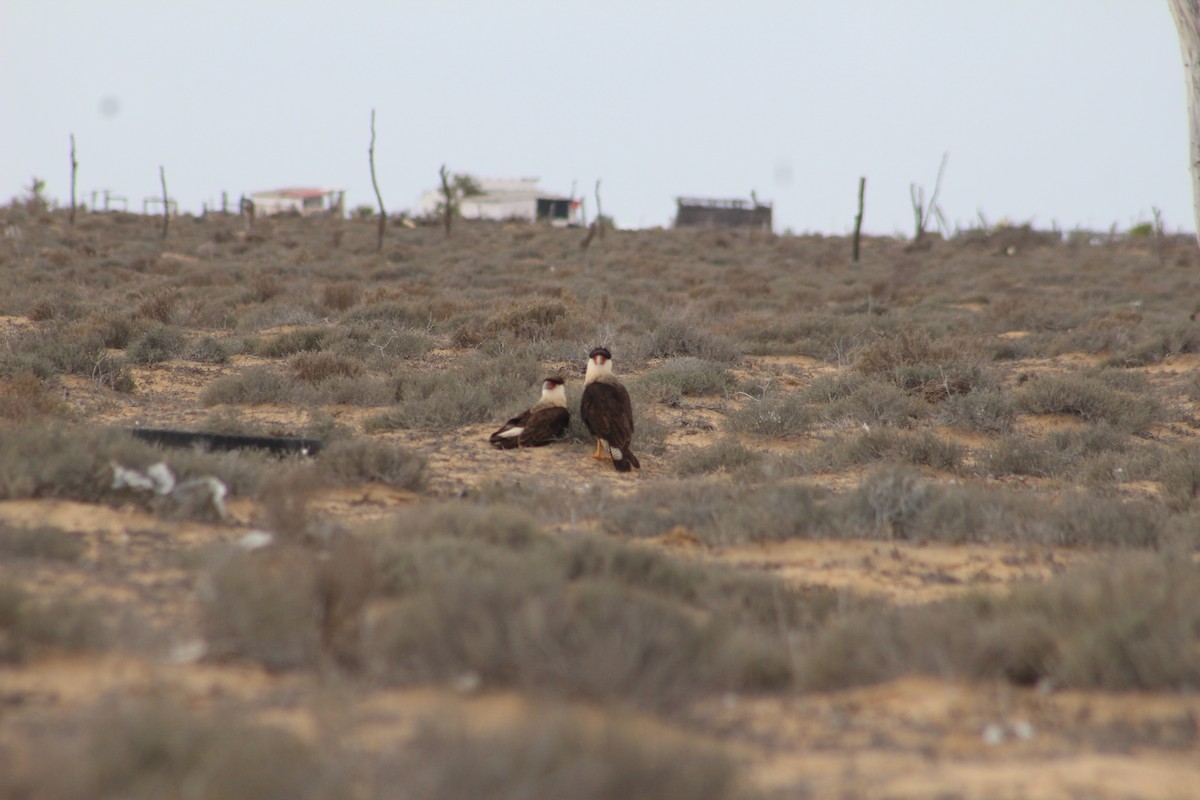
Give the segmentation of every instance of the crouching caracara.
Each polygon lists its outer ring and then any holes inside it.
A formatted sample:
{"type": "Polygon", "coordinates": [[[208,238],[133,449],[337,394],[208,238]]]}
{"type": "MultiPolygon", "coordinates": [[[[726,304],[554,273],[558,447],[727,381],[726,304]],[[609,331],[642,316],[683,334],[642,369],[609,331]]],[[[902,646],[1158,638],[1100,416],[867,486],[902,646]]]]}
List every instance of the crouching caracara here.
{"type": "Polygon", "coordinates": [[[562,436],[568,426],[570,417],[567,407],[564,380],[560,377],[547,377],[542,384],[542,392],[540,400],[527,410],[507,421],[501,428],[491,435],[489,440],[491,444],[504,449],[523,447],[542,446],[562,436]]]}
{"type": "Polygon", "coordinates": [[[589,431],[597,438],[596,451],[593,457],[604,461],[603,447],[607,446],[615,469],[619,472],[628,472],[635,467],[640,469],[640,462],[629,447],[634,431],[632,407],[628,391],[613,375],[611,354],[607,348],[597,347],[590,352],[585,378],[585,384],[581,400],[581,416],[589,431]]]}

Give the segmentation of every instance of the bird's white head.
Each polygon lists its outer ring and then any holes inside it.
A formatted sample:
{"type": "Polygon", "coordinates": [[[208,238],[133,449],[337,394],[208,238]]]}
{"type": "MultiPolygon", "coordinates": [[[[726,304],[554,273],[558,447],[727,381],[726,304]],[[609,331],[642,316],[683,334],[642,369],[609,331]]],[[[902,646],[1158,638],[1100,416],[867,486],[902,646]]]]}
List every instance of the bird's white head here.
{"type": "Polygon", "coordinates": [[[556,376],[552,376],[546,378],[543,382],[541,400],[559,406],[565,407],[567,403],[565,391],[565,383],[563,378],[556,376]]]}
{"type": "Polygon", "coordinates": [[[590,352],[585,377],[585,385],[599,378],[612,375],[613,370],[611,353],[607,348],[597,347],[590,352]]]}

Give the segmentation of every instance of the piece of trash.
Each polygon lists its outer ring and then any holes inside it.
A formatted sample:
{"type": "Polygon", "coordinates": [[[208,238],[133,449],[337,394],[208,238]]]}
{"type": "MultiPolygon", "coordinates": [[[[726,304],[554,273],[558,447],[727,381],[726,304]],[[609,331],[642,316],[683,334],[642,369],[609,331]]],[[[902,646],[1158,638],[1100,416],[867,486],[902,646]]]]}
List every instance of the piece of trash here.
{"type": "Polygon", "coordinates": [[[115,462],[111,463],[114,475],[111,489],[129,488],[150,491],[160,495],[169,494],[175,487],[175,478],[170,469],[164,462],[159,462],[143,471],[120,466],[115,462]]]}
{"type": "Polygon", "coordinates": [[[203,658],[207,650],[207,646],[204,640],[199,639],[177,643],[171,649],[165,660],[167,664],[181,665],[197,663],[203,658]]]}
{"type": "Polygon", "coordinates": [[[223,522],[229,517],[225,502],[228,491],[227,487],[218,477],[204,476],[178,483],[166,462],[159,462],[142,471],[111,462],[113,473],[112,488],[148,491],[170,499],[179,505],[198,510],[211,507],[223,522]]]}
{"type": "Polygon", "coordinates": [[[1032,724],[1023,720],[1019,720],[1011,724],[1011,728],[1014,735],[1018,738],[1025,741],[1032,740],[1035,736],[1035,730],[1032,724]]]}
{"type": "Polygon", "coordinates": [[[246,550],[251,551],[259,549],[272,543],[273,539],[273,535],[268,532],[260,530],[254,530],[245,534],[237,540],[238,546],[246,550]]]}
{"type": "Polygon", "coordinates": [[[984,743],[991,746],[995,746],[1003,743],[1005,739],[1004,727],[996,723],[990,723],[983,728],[982,737],[984,743]]]}

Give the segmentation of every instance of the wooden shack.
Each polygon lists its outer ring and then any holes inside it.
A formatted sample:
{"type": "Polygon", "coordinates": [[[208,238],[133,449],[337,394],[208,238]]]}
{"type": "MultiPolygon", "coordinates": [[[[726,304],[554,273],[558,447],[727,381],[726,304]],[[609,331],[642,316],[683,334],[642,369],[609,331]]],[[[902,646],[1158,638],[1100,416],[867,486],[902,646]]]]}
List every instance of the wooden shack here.
{"type": "Polygon", "coordinates": [[[695,227],[710,228],[722,227],[727,228],[748,228],[771,232],[773,223],[771,203],[762,203],[756,199],[678,197],[677,202],[677,211],[674,224],[675,228],[695,227]]]}

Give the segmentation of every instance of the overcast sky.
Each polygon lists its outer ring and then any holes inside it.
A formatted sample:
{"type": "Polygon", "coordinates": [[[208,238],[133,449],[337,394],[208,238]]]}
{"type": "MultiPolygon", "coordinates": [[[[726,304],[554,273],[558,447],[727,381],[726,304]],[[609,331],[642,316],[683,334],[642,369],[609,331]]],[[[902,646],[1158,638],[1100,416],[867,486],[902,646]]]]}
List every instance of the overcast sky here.
{"type": "Polygon", "coordinates": [[[1186,99],[1177,35],[1165,0],[791,0],[588,2],[217,0],[1,0],[0,5],[0,198],[18,196],[36,174],[58,202],[69,203],[69,135],[77,137],[80,199],[106,187],[129,198],[131,210],[159,192],[159,165],[164,166],[170,192],[188,212],[245,192],[289,186],[335,186],[347,189],[349,207],[374,202],[367,160],[371,108],[377,109],[377,174],[389,213],[414,208],[420,192],[435,185],[440,164],[483,177],[538,176],[548,190],[588,194],[599,178],[604,209],[624,228],[670,224],[678,195],[773,199],[777,231],[845,233],[853,226],[858,178],[867,177],[866,231],[911,234],[910,183],[932,188],[943,152],[949,155],[939,203],[951,224],[972,225],[979,215],[1048,227],[1127,228],[1160,210],[1169,229],[1193,230],[1187,159],[1186,99]]]}

